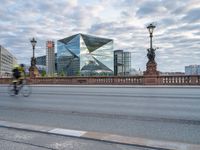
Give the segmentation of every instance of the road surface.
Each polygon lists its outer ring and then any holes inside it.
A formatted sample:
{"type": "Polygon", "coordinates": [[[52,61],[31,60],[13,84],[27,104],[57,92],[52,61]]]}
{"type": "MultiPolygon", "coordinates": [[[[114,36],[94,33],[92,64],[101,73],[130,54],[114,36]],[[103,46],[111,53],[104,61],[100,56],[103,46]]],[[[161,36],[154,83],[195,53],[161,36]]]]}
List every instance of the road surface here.
{"type": "Polygon", "coordinates": [[[24,97],[20,95],[12,97],[7,94],[7,86],[0,86],[0,120],[37,125],[49,126],[59,128],[64,128],[76,130],[82,130],[106,133],[117,134],[125,136],[145,138],[157,140],[180,142],[194,144],[200,144],[200,88],[196,87],[141,87],[135,87],[111,86],[107,87],[103,86],[36,86],[32,87],[32,93],[30,97],[24,97]]]}

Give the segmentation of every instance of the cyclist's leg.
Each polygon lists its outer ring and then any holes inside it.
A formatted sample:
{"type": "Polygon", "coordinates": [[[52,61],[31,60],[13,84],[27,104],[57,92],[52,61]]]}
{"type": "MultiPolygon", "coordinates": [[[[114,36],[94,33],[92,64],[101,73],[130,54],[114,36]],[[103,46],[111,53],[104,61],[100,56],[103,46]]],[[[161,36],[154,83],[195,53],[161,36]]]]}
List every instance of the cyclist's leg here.
{"type": "Polygon", "coordinates": [[[19,85],[22,86],[23,84],[23,79],[19,79],[19,85]]]}
{"type": "Polygon", "coordinates": [[[20,91],[23,86],[23,79],[21,77],[18,81],[18,86],[19,84],[18,91],[20,91]]]}
{"type": "Polygon", "coordinates": [[[20,87],[20,77],[16,78],[16,83],[15,94],[17,95],[19,93],[20,87]]]}
{"type": "Polygon", "coordinates": [[[13,82],[13,86],[16,96],[18,94],[17,83],[17,81],[15,81],[13,82]]]}

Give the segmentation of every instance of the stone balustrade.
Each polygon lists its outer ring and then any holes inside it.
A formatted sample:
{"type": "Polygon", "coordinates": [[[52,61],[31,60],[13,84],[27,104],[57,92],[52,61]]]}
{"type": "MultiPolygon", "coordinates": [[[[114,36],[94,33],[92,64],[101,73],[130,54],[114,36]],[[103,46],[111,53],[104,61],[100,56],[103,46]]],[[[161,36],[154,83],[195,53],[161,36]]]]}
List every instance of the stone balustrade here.
{"type": "Polygon", "coordinates": [[[182,75],[180,76],[160,76],[160,85],[200,85],[200,76],[190,75],[192,76],[182,75]]]}
{"type": "MultiPolygon", "coordinates": [[[[196,75],[189,76],[185,75],[175,76],[164,76],[160,75],[162,76],[121,76],[115,77],[117,76],[105,77],[43,77],[45,78],[40,77],[36,78],[28,79],[28,82],[31,84],[63,84],[65,85],[69,84],[79,85],[77,84],[90,85],[96,85],[94,84],[101,85],[200,85],[200,76],[194,76],[196,75]]],[[[0,84],[7,84],[11,83],[12,79],[8,78],[0,78],[0,84]]]]}
{"type": "Polygon", "coordinates": [[[34,84],[87,84],[92,85],[97,84],[101,84],[105,85],[106,84],[111,85],[122,84],[131,85],[133,84],[138,85],[142,85],[143,83],[143,77],[141,76],[133,76],[129,77],[55,77],[49,78],[51,77],[45,78],[39,78],[31,79],[31,83],[34,84]]]}

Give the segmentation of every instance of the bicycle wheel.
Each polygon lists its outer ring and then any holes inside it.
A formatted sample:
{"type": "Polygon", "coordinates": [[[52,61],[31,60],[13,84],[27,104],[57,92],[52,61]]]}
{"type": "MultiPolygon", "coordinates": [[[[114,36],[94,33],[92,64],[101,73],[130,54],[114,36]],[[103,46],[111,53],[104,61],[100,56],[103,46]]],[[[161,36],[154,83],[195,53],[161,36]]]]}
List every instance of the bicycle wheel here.
{"type": "Polygon", "coordinates": [[[15,85],[11,84],[8,86],[8,94],[11,96],[15,96],[15,93],[14,86],[15,85]]]}
{"type": "Polygon", "coordinates": [[[25,97],[26,97],[30,96],[31,92],[31,87],[28,85],[23,85],[22,89],[21,90],[22,95],[25,97]]]}

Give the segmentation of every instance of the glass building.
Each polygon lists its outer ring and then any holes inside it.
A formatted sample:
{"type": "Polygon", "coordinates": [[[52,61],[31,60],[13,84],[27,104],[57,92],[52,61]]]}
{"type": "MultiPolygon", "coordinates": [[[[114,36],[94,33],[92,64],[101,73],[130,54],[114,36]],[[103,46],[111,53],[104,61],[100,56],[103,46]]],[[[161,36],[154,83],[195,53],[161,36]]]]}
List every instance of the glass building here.
{"type": "Polygon", "coordinates": [[[36,57],[36,65],[41,65],[46,66],[46,56],[38,56],[40,57],[36,57]]]}
{"type": "MultiPolygon", "coordinates": [[[[44,56],[42,56],[36,57],[36,63],[37,67],[42,66],[46,67],[46,61],[47,63],[46,56],[45,54],[44,56]]],[[[53,54],[56,56],[54,56],[55,60],[54,63],[55,61],[55,72],[57,72],[57,63],[56,59],[57,57],[57,53],[53,54]]],[[[44,69],[47,70],[47,69],[48,68],[44,69]]]]}
{"type": "Polygon", "coordinates": [[[57,41],[57,65],[58,73],[64,73],[65,75],[72,76],[81,75],[85,76],[98,75],[113,75],[113,40],[111,39],[101,38],[93,36],[82,34],[77,34],[57,41]]]}
{"type": "Polygon", "coordinates": [[[185,75],[200,75],[200,65],[188,65],[190,66],[185,66],[185,75]]]}
{"type": "Polygon", "coordinates": [[[131,65],[131,53],[129,52],[125,52],[122,50],[115,50],[114,53],[114,75],[130,75],[131,65]]]}

